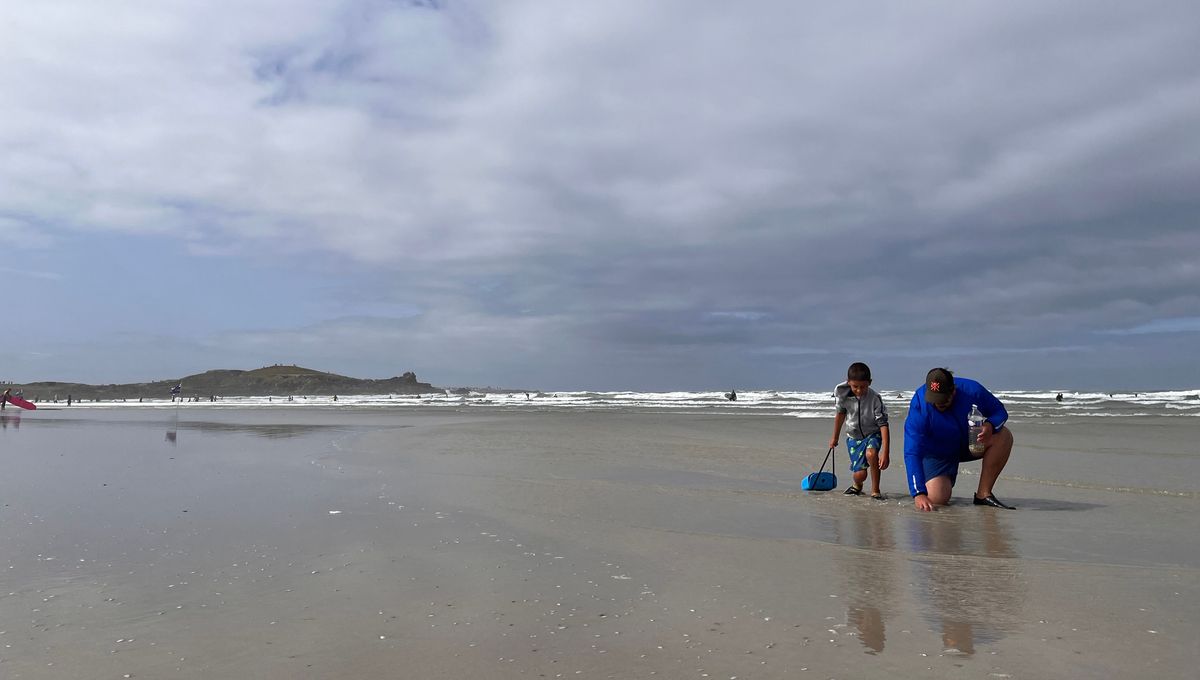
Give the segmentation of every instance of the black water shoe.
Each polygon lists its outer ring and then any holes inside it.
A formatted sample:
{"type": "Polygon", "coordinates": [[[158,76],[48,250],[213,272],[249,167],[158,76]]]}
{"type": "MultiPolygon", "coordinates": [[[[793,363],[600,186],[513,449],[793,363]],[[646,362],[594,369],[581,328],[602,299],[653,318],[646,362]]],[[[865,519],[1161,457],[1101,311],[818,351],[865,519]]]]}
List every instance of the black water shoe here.
{"type": "Polygon", "coordinates": [[[1017,509],[1013,506],[1009,506],[998,500],[994,494],[990,494],[986,497],[981,499],[977,496],[973,496],[973,504],[977,506],[985,505],[996,508],[1005,509],[1017,509]]]}
{"type": "Polygon", "coordinates": [[[851,496],[855,496],[862,495],[861,487],[849,486],[843,493],[843,495],[851,496]]]}

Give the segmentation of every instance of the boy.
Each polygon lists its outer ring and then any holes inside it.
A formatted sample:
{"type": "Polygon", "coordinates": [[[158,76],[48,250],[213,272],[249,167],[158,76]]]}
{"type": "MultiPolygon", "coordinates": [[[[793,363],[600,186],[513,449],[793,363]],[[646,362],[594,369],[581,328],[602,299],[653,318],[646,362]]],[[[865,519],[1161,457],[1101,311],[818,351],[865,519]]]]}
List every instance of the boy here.
{"type": "Polygon", "coordinates": [[[871,499],[886,500],[879,489],[880,472],[887,469],[890,463],[890,443],[887,412],[881,396],[870,387],[872,381],[869,367],[865,363],[855,362],[847,369],[847,381],[835,387],[836,411],[834,431],[829,443],[829,448],[835,448],[845,425],[847,449],[850,459],[853,484],[845,490],[844,495],[860,495],[869,469],[872,487],[871,499]]]}

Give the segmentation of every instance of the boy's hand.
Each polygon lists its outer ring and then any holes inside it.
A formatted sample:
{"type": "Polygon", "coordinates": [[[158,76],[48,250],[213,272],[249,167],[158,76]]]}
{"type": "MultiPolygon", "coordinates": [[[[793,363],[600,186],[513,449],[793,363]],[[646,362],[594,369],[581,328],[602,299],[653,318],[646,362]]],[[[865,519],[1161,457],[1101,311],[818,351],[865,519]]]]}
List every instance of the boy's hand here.
{"type": "Polygon", "coordinates": [[[889,468],[890,462],[890,454],[887,448],[883,448],[880,452],[879,457],[879,470],[883,471],[889,468]]]}
{"type": "Polygon", "coordinates": [[[829,448],[831,449],[836,448],[838,441],[836,435],[829,440],[828,447],[829,448]]]}
{"type": "Polygon", "coordinates": [[[916,509],[922,511],[934,511],[935,507],[929,499],[927,495],[922,494],[915,497],[914,501],[916,509]]]}

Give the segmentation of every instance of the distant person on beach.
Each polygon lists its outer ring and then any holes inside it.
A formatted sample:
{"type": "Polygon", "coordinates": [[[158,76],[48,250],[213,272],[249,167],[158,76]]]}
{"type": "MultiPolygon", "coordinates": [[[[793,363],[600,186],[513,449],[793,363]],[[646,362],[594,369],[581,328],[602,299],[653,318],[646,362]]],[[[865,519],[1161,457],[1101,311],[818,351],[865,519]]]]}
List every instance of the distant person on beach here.
{"type": "Polygon", "coordinates": [[[887,411],[881,396],[870,387],[872,381],[870,369],[865,363],[855,362],[847,369],[847,381],[835,387],[836,410],[834,430],[829,443],[829,448],[835,448],[841,435],[845,430],[847,451],[849,455],[853,484],[844,491],[844,495],[860,495],[869,470],[871,482],[871,497],[878,500],[886,500],[880,490],[880,472],[888,468],[890,463],[890,441],[887,411]]]}
{"type": "Polygon", "coordinates": [[[1014,509],[995,498],[993,487],[1009,458],[1013,445],[1013,437],[1006,425],[1008,414],[1003,404],[977,381],[954,376],[947,368],[934,368],[928,372],[925,384],[914,392],[905,424],[904,457],[910,493],[918,510],[929,511],[949,503],[960,462],[983,461],[979,482],[973,500],[974,504],[1007,509],[1014,509]],[[985,445],[982,454],[972,454],[969,449],[967,419],[974,404],[986,419],[977,441],[985,445]]]}
{"type": "Polygon", "coordinates": [[[0,410],[4,410],[8,402],[11,395],[11,388],[6,388],[0,396],[0,410]]]}

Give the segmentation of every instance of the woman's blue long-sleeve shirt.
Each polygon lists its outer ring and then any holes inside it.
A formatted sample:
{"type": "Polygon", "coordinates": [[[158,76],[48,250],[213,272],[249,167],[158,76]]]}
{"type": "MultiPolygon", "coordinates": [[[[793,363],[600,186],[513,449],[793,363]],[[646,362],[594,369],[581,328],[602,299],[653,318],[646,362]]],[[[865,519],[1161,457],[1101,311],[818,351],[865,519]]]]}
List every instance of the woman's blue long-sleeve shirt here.
{"type": "Polygon", "coordinates": [[[1003,404],[978,382],[964,378],[954,377],[956,391],[951,407],[943,412],[925,401],[925,385],[918,387],[913,395],[905,423],[904,459],[911,496],[927,493],[923,459],[936,458],[948,461],[958,461],[968,445],[968,418],[972,405],[977,405],[987,421],[991,422],[995,431],[1002,428],[1009,417],[1003,404]]]}

